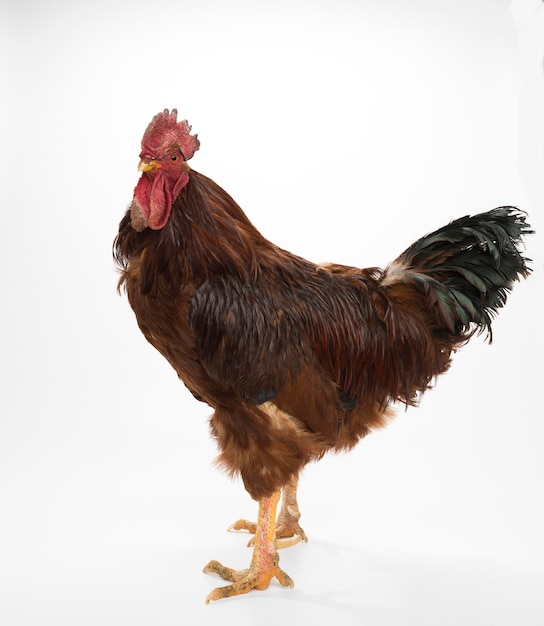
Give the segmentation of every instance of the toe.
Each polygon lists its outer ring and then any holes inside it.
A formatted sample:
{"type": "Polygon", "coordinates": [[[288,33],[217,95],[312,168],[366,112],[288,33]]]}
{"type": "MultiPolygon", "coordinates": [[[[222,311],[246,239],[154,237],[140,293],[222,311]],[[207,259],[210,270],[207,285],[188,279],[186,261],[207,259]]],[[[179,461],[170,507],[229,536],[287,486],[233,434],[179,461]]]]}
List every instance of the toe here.
{"type": "Polygon", "coordinates": [[[257,524],[244,519],[240,519],[235,522],[228,528],[228,532],[239,531],[243,530],[255,535],[257,524]]]}
{"type": "Polygon", "coordinates": [[[282,586],[294,588],[294,582],[283,570],[276,566],[272,569],[264,571],[244,570],[237,571],[226,568],[216,561],[211,561],[203,570],[208,573],[216,573],[227,580],[232,581],[232,584],[214,589],[206,598],[206,604],[220,599],[244,594],[254,589],[259,590],[263,590],[267,589],[270,583],[271,579],[275,577],[282,586]]]}
{"type": "Polygon", "coordinates": [[[223,579],[234,583],[238,582],[243,579],[248,575],[248,570],[237,570],[229,568],[224,566],[216,560],[212,560],[204,567],[203,572],[215,574],[219,576],[223,579]]]}

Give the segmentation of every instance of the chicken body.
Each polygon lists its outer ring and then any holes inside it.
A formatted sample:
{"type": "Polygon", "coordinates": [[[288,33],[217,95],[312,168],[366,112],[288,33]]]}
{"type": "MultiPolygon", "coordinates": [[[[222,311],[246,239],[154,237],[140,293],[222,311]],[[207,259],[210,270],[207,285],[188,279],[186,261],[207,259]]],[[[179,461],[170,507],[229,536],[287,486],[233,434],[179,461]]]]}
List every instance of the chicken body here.
{"type": "MultiPolygon", "coordinates": [[[[451,354],[477,330],[489,329],[492,316],[503,303],[513,282],[530,271],[518,249],[522,234],[530,232],[521,212],[507,206],[477,216],[463,218],[417,241],[385,270],[352,268],[338,265],[318,266],[277,247],[259,233],[233,199],[212,180],[187,167],[187,126],[176,143],[174,113],[165,112],[153,119],[142,144],[142,175],[132,206],[121,222],[113,250],[122,270],[121,281],[145,338],[163,354],[195,397],[214,408],[210,423],[220,451],[219,462],[228,472],[240,475],[249,494],[260,502],[261,510],[251,568],[239,574],[212,561],[205,570],[219,574],[234,584],[211,593],[210,600],[267,586],[273,575],[285,586],[293,583],[277,564],[273,518],[279,492],[284,487],[296,505],[296,481],[301,468],[330,450],[346,450],[387,420],[393,402],[413,404],[432,379],[448,368],[451,354]],[[179,152],[183,159],[168,161],[179,152]]],[[[297,520],[289,520],[293,533],[302,534],[297,520]]]]}
{"type": "Polygon", "coordinates": [[[373,427],[382,425],[391,400],[412,401],[418,391],[424,391],[432,377],[447,368],[452,342],[436,339],[424,310],[410,317],[409,304],[397,303],[381,284],[383,273],[377,270],[357,270],[335,266],[320,267],[275,247],[258,233],[229,196],[203,175],[191,170],[190,182],[174,203],[170,220],[162,230],[134,231],[127,216],[121,225],[118,246],[137,246],[121,277],[144,336],[165,356],[194,395],[216,409],[211,424],[221,450],[221,463],[229,470],[240,473],[250,494],[257,499],[286,484],[305,464],[328,450],[350,448],[373,427]],[[207,200],[215,195],[223,204],[212,205],[215,211],[222,209],[221,220],[209,221],[207,200]],[[385,317],[393,318],[388,328],[385,317]]]}

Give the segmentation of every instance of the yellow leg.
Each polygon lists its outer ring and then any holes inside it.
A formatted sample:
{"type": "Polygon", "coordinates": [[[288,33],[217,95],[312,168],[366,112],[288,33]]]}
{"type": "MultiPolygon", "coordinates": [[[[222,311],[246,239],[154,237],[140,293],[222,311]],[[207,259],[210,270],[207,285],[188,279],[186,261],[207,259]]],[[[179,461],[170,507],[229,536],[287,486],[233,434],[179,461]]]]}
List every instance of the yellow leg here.
{"type": "Polygon", "coordinates": [[[207,573],[214,573],[233,584],[215,589],[206,597],[206,603],[223,598],[246,593],[253,589],[263,590],[267,588],[272,578],[276,578],[284,586],[293,587],[294,583],[290,577],[279,568],[279,557],[276,547],[276,534],[275,523],[276,511],[279,499],[279,490],[271,496],[261,499],[259,503],[259,513],[256,528],[254,548],[251,562],[249,568],[244,570],[235,570],[225,567],[216,561],[210,561],[203,570],[207,573]]]}
{"type": "Polygon", "coordinates": [[[277,521],[277,536],[283,538],[294,538],[298,537],[296,543],[301,540],[308,542],[306,534],[299,524],[300,514],[296,497],[297,492],[298,478],[294,476],[289,483],[283,488],[282,504],[277,521]]]}
{"type": "MultiPolygon", "coordinates": [[[[276,528],[277,547],[278,549],[292,546],[301,541],[308,541],[306,534],[299,524],[300,514],[296,497],[297,491],[298,477],[294,476],[289,483],[285,485],[282,491],[282,502],[280,512],[277,519],[276,528]]],[[[245,530],[255,535],[257,524],[241,518],[229,527],[227,531],[234,531],[245,530]]],[[[248,546],[254,545],[254,538],[249,541],[248,546]]]]}

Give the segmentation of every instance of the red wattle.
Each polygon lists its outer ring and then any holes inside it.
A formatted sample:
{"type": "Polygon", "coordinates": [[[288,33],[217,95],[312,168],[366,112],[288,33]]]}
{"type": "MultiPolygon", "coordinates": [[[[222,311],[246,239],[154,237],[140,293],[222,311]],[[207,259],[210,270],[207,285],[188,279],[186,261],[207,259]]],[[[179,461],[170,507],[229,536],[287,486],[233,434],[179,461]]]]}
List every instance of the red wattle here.
{"type": "Polygon", "coordinates": [[[143,231],[148,226],[150,211],[150,205],[149,201],[151,190],[151,184],[148,177],[143,174],[140,178],[134,191],[133,201],[130,208],[131,224],[134,229],[139,232],[143,231]]]}
{"type": "Polygon", "coordinates": [[[173,201],[189,180],[189,173],[183,172],[174,186],[174,190],[170,192],[169,183],[163,172],[159,170],[151,177],[144,173],[140,178],[134,191],[134,195],[130,210],[132,227],[140,232],[149,227],[154,230],[162,229],[167,222],[170,215],[173,201]]]}

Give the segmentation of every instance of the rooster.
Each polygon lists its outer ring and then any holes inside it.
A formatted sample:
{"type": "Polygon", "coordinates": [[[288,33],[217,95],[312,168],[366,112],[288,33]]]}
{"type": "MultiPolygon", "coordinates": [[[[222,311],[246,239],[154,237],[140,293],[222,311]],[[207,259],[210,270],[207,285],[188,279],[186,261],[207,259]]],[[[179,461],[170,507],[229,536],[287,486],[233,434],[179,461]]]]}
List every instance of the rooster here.
{"type": "Polygon", "coordinates": [[[453,353],[476,332],[491,332],[492,320],[515,282],[531,272],[521,251],[523,236],[532,232],[523,212],[509,205],[456,220],[415,242],[385,269],[362,269],[335,264],[317,265],[277,247],[260,234],[234,200],[213,181],[189,167],[188,162],[200,145],[187,121],[178,122],[176,109],[156,114],[143,135],[139,167],[141,173],[130,207],[121,221],[113,249],[120,271],[119,289],[125,289],[143,336],[168,360],[194,397],[214,408],[209,424],[219,449],[218,464],[233,475],[240,475],[248,494],[259,503],[257,523],[239,519],[231,528],[253,532],[253,555],[248,569],[234,570],[212,560],[203,571],[217,574],[231,584],[212,590],[206,602],[266,588],[274,577],[284,586],[293,587],[293,581],[279,566],[278,549],[306,539],[297,502],[298,475],[307,463],[320,459],[326,452],[349,450],[362,438],[388,421],[393,403],[414,405],[433,379],[447,370],[453,353]]]}

